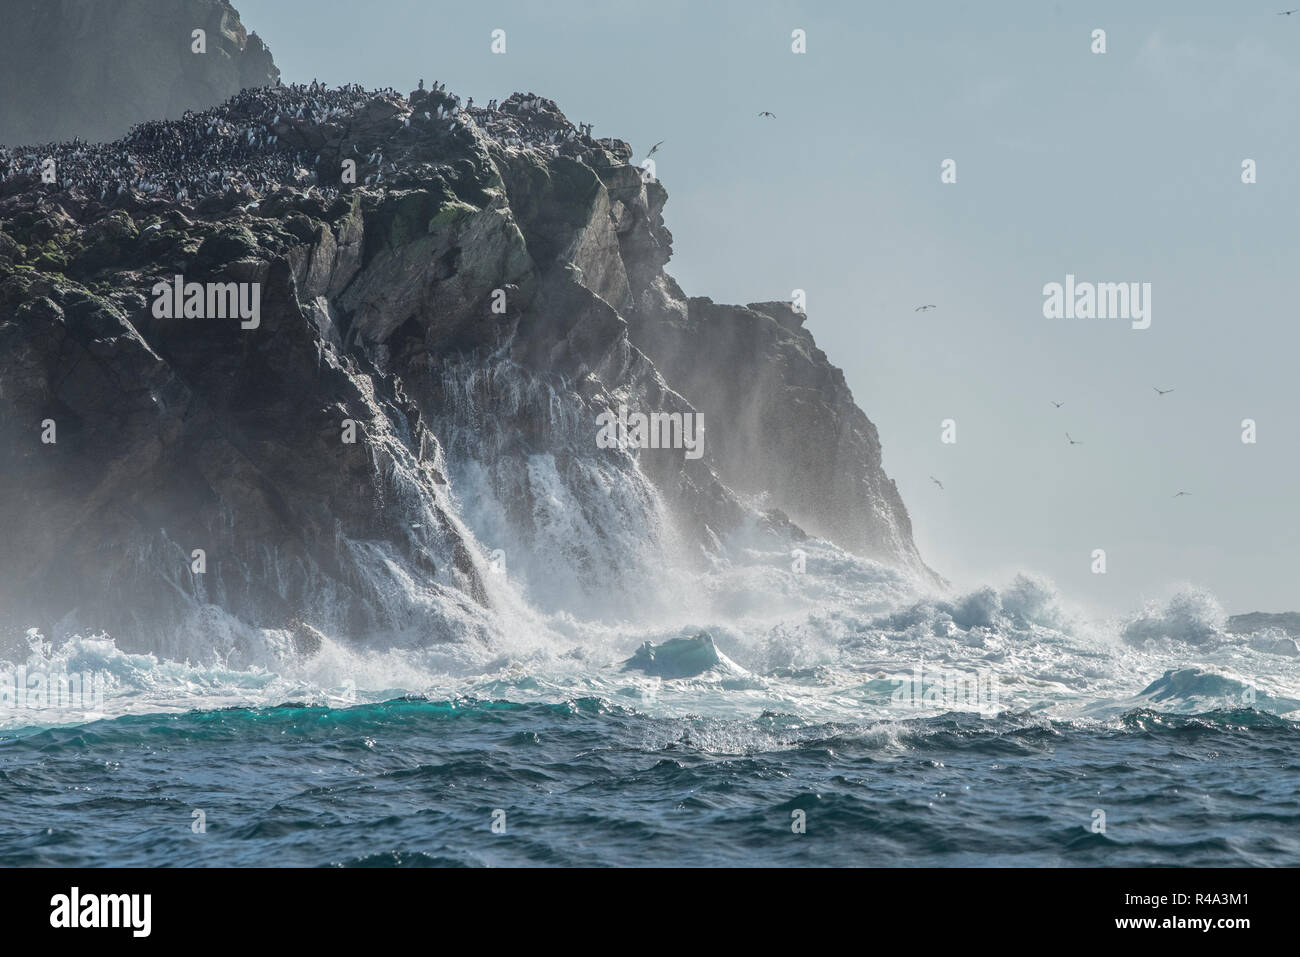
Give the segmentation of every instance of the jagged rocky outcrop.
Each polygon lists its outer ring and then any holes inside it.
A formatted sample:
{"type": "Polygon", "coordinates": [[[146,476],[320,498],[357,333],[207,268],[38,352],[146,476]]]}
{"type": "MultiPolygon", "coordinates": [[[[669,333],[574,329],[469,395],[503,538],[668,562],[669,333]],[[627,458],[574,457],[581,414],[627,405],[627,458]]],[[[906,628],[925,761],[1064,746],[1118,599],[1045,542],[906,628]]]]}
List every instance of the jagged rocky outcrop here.
{"type": "Polygon", "coordinates": [[[280,74],[269,51],[256,34],[247,31],[228,0],[111,0],[0,0],[0,144],[51,142],[77,138],[94,142],[117,139],[132,125],[146,120],[179,118],[186,109],[200,110],[215,106],[246,87],[275,85],[280,74]],[[192,35],[197,28],[206,32],[206,53],[193,53],[192,35]]]}
{"type": "Polygon", "coordinates": [[[708,420],[726,425],[710,434],[712,461],[720,476],[736,491],[771,501],[806,531],[855,552],[918,571],[923,567],[913,545],[910,520],[896,487],[883,471],[881,447],[875,426],[855,404],[840,369],[832,365],[803,326],[805,316],[785,302],[754,303],[747,306],[720,305],[707,298],[686,298],[669,276],[659,274],[639,295],[639,308],[629,310],[631,340],[708,420]]]}
{"type": "MultiPolygon", "coordinates": [[[[411,627],[437,638],[473,630],[472,614],[461,620],[462,607],[484,600],[481,576],[446,505],[445,480],[432,464],[436,443],[396,380],[372,373],[363,359],[327,349],[296,298],[293,273],[285,259],[228,258],[258,248],[250,230],[208,228],[181,240],[179,231],[158,238],[195,254],[185,265],[187,276],[232,278],[261,284],[261,322],[256,337],[221,323],[181,326],[152,318],[135,270],[116,273],[119,289],[89,288],[54,274],[17,270],[0,282],[0,440],[8,452],[0,478],[5,543],[0,552],[0,603],[11,638],[32,625],[48,635],[71,629],[108,629],[127,645],[185,657],[193,631],[205,632],[218,653],[245,652],[222,610],[253,625],[284,630],[306,651],[316,642],[316,631],[346,636],[411,627]],[[356,442],[339,439],[346,422],[355,422],[356,442]]],[[[155,268],[128,215],[118,215],[89,251],[107,242],[155,268]]],[[[274,245],[274,230],[259,232],[261,241],[274,245]]]]}
{"type": "Polygon", "coordinates": [[[518,93],[493,110],[469,110],[440,89],[399,96],[280,88],[243,95],[222,108],[123,142],[131,167],[44,184],[31,168],[0,183],[0,443],[9,456],[0,472],[0,629],[108,629],[124,646],[169,651],[176,635],[206,628],[224,653],[244,651],[228,622],[280,631],[308,650],[322,633],[348,639],[440,640],[489,635],[494,599],[488,552],[504,548],[512,577],[536,606],[609,612],[609,596],[653,594],[666,569],[726,560],[728,537],[754,526],[795,543],[808,531],[901,568],[928,575],[912,543],[907,512],[881,466],[878,435],[796,313],[780,302],[727,307],[685,296],[663,269],[671,253],[663,186],[629,165],[628,145],[581,135],[550,100],[518,93]],[[153,288],[180,275],[185,281],[259,284],[261,324],[242,329],[239,318],[156,318],[153,288]],[[703,415],[707,426],[699,458],[679,448],[600,448],[596,417],[618,409],[703,415]],[[222,175],[185,185],[162,168],[177,146],[221,159],[222,175]],[[193,573],[192,549],[204,549],[207,570],[193,573]],[[356,442],[342,441],[345,422],[356,424],[356,442]]]}

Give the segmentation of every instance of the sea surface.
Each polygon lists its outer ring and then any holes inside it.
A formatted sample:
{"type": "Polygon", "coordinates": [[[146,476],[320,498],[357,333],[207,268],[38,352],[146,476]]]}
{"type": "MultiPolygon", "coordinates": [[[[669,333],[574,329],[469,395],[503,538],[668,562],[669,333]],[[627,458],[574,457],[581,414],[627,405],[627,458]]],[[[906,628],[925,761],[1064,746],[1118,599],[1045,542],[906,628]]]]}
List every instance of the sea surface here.
{"type": "Polygon", "coordinates": [[[1293,642],[1276,632],[1231,636],[1211,595],[1186,589],[1121,621],[1075,617],[1048,583],[1028,576],[961,595],[936,596],[879,567],[812,544],[807,577],[792,575],[783,554],[758,554],[709,578],[709,601],[657,623],[559,614],[523,616],[497,642],[423,647],[417,642],[327,646],[306,660],[276,649],[274,633],[259,664],[169,660],[123,652],[109,635],[52,642],[32,632],[28,657],[0,664],[0,865],[313,866],[721,865],[898,866],[1300,866],[1300,666],[1293,642]],[[78,675],[100,693],[53,701],[31,691],[34,674],[50,688],[59,675],[78,675]]]}

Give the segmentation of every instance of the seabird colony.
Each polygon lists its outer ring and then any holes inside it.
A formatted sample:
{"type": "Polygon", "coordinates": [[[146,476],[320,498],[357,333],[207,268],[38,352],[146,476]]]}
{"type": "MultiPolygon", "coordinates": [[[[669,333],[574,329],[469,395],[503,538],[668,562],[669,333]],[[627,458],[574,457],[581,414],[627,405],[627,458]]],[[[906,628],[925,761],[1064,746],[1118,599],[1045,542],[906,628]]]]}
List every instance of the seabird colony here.
{"type": "Polygon", "coordinates": [[[505,147],[540,149],[553,155],[567,154],[579,159],[594,144],[588,123],[574,127],[550,100],[518,92],[503,102],[475,108],[436,83],[403,97],[391,88],[367,91],[355,84],[331,89],[316,83],[246,89],[219,107],[198,113],[187,111],[180,119],[140,123],[116,143],[94,144],[76,140],[43,146],[0,147],[0,193],[10,192],[13,180],[22,180],[22,188],[40,187],[48,159],[54,159],[52,192],[78,190],[89,200],[110,204],[123,195],[185,203],[231,192],[259,195],[283,185],[317,189],[330,200],[341,190],[340,164],[347,159],[356,160],[359,185],[379,184],[399,170],[375,136],[392,123],[390,134],[415,138],[474,124],[505,147]],[[367,140],[364,150],[353,141],[367,140]]]}

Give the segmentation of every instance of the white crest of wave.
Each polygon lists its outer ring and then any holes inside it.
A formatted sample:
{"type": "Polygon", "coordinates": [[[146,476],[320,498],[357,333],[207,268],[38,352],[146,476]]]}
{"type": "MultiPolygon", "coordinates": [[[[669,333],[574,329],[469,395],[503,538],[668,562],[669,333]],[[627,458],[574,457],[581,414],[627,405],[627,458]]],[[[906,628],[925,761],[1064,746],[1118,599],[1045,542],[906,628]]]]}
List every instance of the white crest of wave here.
{"type": "Polygon", "coordinates": [[[1165,639],[1194,644],[1205,644],[1222,638],[1226,616],[1218,600],[1209,592],[1189,586],[1182,586],[1161,608],[1151,601],[1139,617],[1128,623],[1123,632],[1125,640],[1137,644],[1149,641],[1165,639]]]}

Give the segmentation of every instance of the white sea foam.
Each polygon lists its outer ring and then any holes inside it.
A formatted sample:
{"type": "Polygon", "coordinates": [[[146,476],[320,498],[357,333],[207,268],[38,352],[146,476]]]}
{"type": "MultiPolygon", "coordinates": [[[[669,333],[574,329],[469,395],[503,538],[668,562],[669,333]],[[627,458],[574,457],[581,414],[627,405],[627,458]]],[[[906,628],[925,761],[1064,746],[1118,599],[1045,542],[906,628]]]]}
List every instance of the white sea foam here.
{"type": "MultiPolygon", "coordinates": [[[[1068,608],[1045,581],[1025,577],[962,595],[927,594],[898,574],[820,542],[806,542],[807,571],[791,573],[786,550],[773,540],[764,551],[754,540],[677,592],[676,610],[652,620],[634,613],[613,621],[579,618],[567,612],[544,614],[520,599],[506,578],[495,580],[496,628],[487,640],[362,647],[341,645],[326,636],[313,656],[298,655],[287,632],[262,631],[250,636],[239,622],[225,622],[247,656],[255,645],[261,658],[254,666],[237,668],[126,654],[107,636],[73,638],[55,647],[33,633],[26,659],[0,664],[0,681],[12,681],[16,670],[102,675],[106,715],[237,706],[260,707],[295,701],[338,707],[414,694],[441,700],[465,696],[523,701],[552,701],[594,696],[661,717],[752,718],[769,711],[813,721],[868,724],[957,710],[1030,712],[1065,720],[1106,721],[1136,707],[1182,713],[1249,707],[1284,715],[1300,709],[1300,661],[1261,648],[1258,636],[1226,635],[1209,596],[1184,590],[1127,621],[1090,621],[1068,608]],[[702,631],[710,633],[726,665],[681,679],[661,679],[624,666],[642,642],[660,643],[702,631]],[[982,678],[996,690],[992,703],[944,698],[945,682],[982,678]],[[919,674],[931,697],[898,694],[919,674]]],[[[0,728],[78,723],[98,715],[67,709],[0,710],[0,728]]]]}
{"type": "MultiPolygon", "coordinates": [[[[803,571],[795,571],[791,541],[764,527],[755,511],[750,524],[705,553],[684,548],[658,492],[631,454],[596,452],[580,399],[561,383],[525,377],[516,369],[468,368],[439,373],[449,413],[434,429],[446,442],[436,464],[452,481],[442,506],[457,535],[469,544],[488,599],[486,610],[448,578],[419,580],[380,543],[339,540],[368,578],[361,585],[396,628],[366,643],[343,643],[324,632],[310,655],[288,631],[249,628],[214,605],[197,603],[164,657],[124,653],[112,636],[78,636],[54,645],[32,633],[27,652],[0,663],[0,682],[15,683],[18,672],[102,676],[105,715],[302,702],[338,707],[408,695],[550,701],[595,696],[662,717],[750,718],[772,711],[809,721],[862,725],[955,711],[1034,713],[1044,718],[1107,721],[1134,707],[1183,712],[1250,707],[1285,715],[1300,708],[1300,658],[1294,641],[1279,633],[1229,635],[1214,596],[1186,586],[1125,620],[1094,621],[1059,596],[1052,583],[1027,575],[959,594],[941,594],[901,573],[814,539],[800,543],[803,571]],[[640,646],[704,632],[712,636],[721,664],[688,677],[663,679],[624,665],[640,646]],[[547,453],[533,452],[505,425],[523,412],[551,423],[547,453]],[[491,571],[490,555],[504,552],[503,571],[491,571]]],[[[0,708],[0,728],[80,723],[89,715],[73,708],[0,708]]],[[[412,492],[412,507],[429,505],[412,492]]]]}

